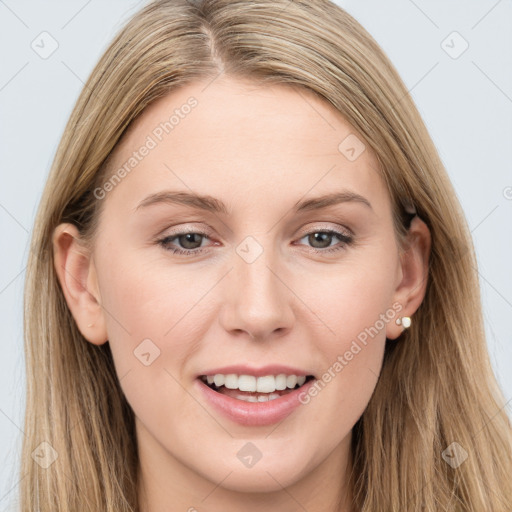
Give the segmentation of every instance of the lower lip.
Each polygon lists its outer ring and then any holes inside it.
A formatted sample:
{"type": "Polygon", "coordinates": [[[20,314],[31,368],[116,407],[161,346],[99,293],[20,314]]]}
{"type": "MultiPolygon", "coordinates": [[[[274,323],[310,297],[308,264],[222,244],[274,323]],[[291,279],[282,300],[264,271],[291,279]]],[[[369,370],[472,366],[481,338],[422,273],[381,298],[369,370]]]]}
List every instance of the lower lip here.
{"type": "Polygon", "coordinates": [[[197,384],[201,389],[205,397],[214,408],[229,419],[239,424],[246,426],[264,426],[274,424],[283,420],[302,404],[299,399],[300,395],[307,392],[310,386],[313,385],[316,379],[311,380],[299,388],[276,399],[265,402],[248,402],[230,397],[217,392],[212,389],[204,383],[201,379],[197,379],[197,384]]]}

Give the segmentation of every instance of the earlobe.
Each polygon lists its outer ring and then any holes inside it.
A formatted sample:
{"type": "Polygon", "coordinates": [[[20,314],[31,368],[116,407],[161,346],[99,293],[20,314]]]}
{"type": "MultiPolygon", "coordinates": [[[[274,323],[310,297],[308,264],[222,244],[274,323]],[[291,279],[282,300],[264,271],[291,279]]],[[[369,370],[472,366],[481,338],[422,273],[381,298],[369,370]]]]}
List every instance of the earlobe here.
{"type": "Polygon", "coordinates": [[[94,263],[91,256],[80,241],[80,233],[75,225],[68,223],[62,223],[55,230],[53,236],[54,263],[59,282],[69,308],[82,335],[90,342],[97,345],[104,344],[108,340],[104,315],[101,302],[94,263]]]}
{"type": "MultiPolygon", "coordinates": [[[[414,322],[414,314],[421,304],[425,296],[428,281],[429,269],[429,261],[431,246],[431,236],[430,231],[424,221],[417,216],[412,220],[407,237],[406,248],[400,257],[400,272],[401,278],[395,290],[394,297],[394,302],[399,303],[402,307],[397,317],[410,317],[412,325],[414,322]]],[[[403,331],[405,327],[399,323],[391,322],[387,326],[386,333],[386,337],[390,339],[396,339],[403,331]]]]}

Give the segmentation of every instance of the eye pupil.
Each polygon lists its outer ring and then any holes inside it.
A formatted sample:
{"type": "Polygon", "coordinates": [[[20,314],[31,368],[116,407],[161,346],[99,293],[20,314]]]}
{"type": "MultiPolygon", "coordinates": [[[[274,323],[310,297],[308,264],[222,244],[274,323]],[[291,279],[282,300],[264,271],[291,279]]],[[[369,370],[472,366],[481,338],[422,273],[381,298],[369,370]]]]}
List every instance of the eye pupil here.
{"type": "Polygon", "coordinates": [[[330,246],[332,234],[323,232],[318,232],[310,235],[310,242],[315,242],[319,241],[321,243],[320,247],[322,248],[330,246]]]}
{"type": "Polygon", "coordinates": [[[180,243],[184,248],[189,249],[194,249],[200,246],[201,244],[201,239],[202,235],[197,233],[186,233],[188,234],[180,235],[179,239],[180,243]],[[194,241],[194,237],[199,237],[199,240],[194,241]],[[197,247],[194,247],[194,244],[198,244],[197,247]],[[189,244],[193,244],[190,247],[189,244]]]}

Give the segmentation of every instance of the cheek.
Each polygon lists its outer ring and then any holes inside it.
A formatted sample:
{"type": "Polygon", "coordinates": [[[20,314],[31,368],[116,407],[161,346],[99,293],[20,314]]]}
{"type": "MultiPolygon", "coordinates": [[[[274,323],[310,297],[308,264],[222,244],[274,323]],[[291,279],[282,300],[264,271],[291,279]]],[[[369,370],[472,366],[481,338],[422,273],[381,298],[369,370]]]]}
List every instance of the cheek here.
{"type": "Polygon", "coordinates": [[[348,350],[351,341],[357,339],[362,342],[371,340],[380,341],[385,339],[385,329],[390,320],[394,321],[395,311],[392,306],[395,283],[394,267],[395,263],[392,257],[381,257],[380,259],[371,257],[348,258],[342,264],[319,275],[315,283],[309,282],[304,285],[301,292],[316,315],[323,322],[326,335],[317,337],[320,343],[325,342],[325,352],[330,353],[348,350]]]}
{"type": "Polygon", "coordinates": [[[107,250],[98,257],[98,277],[100,285],[102,303],[109,341],[119,378],[132,370],[139,371],[145,368],[145,363],[152,361],[151,365],[159,366],[165,355],[170,351],[176,364],[185,358],[187,346],[179,340],[175,341],[177,333],[188,318],[187,312],[197,303],[204,292],[201,280],[185,280],[178,267],[163,272],[164,267],[151,259],[141,258],[139,253],[133,249],[116,250],[107,250]]]}
{"type": "MultiPolygon", "coordinates": [[[[322,278],[312,292],[310,287],[306,302],[316,306],[312,308],[322,323],[315,322],[315,327],[311,327],[311,334],[316,352],[322,354],[324,372],[316,386],[311,389],[312,395],[304,397],[304,401],[315,400],[316,393],[337,406],[327,413],[329,420],[344,428],[350,428],[364,410],[374,390],[381,368],[385,345],[387,324],[396,320],[397,311],[392,307],[394,275],[390,270],[394,264],[393,258],[381,258],[380,262],[374,259],[353,261],[346,260],[346,265],[341,266],[322,278]]],[[[306,288],[302,292],[306,297],[306,288]]]]}
{"type": "Polygon", "coordinates": [[[197,321],[202,312],[201,298],[212,285],[206,280],[191,280],[189,272],[183,272],[183,267],[168,268],[163,272],[164,266],[153,261],[137,259],[135,250],[132,257],[115,258],[115,254],[111,254],[110,263],[102,267],[103,272],[97,272],[102,285],[102,297],[109,340],[117,375],[126,398],[139,419],[148,420],[151,425],[168,425],[174,415],[186,416],[190,408],[190,397],[183,393],[183,367],[195,349],[194,339],[201,339],[196,329],[203,326],[197,321]]]}
{"type": "Polygon", "coordinates": [[[135,340],[141,337],[150,337],[161,338],[171,331],[174,325],[199,303],[202,297],[212,285],[207,279],[198,279],[196,274],[205,275],[200,268],[196,273],[187,269],[187,265],[166,263],[159,254],[148,256],[142,252],[128,247],[125,252],[110,253],[108,259],[103,258],[103,265],[98,273],[101,284],[101,295],[110,334],[125,337],[129,334],[135,340]]]}

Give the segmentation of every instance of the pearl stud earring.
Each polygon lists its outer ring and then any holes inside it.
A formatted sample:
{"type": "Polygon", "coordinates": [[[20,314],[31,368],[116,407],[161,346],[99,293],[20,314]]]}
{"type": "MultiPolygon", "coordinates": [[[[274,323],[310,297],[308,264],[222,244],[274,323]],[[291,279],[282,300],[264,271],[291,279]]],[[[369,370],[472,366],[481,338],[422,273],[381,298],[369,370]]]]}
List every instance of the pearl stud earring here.
{"type": "Polygon", "coordinates": [[[397,325],[401,325],[406,329],[410,327],[411,323],[411,318],[406,316],[405,317],[401,317],[397,318],[396,323],[397,325]]]}

